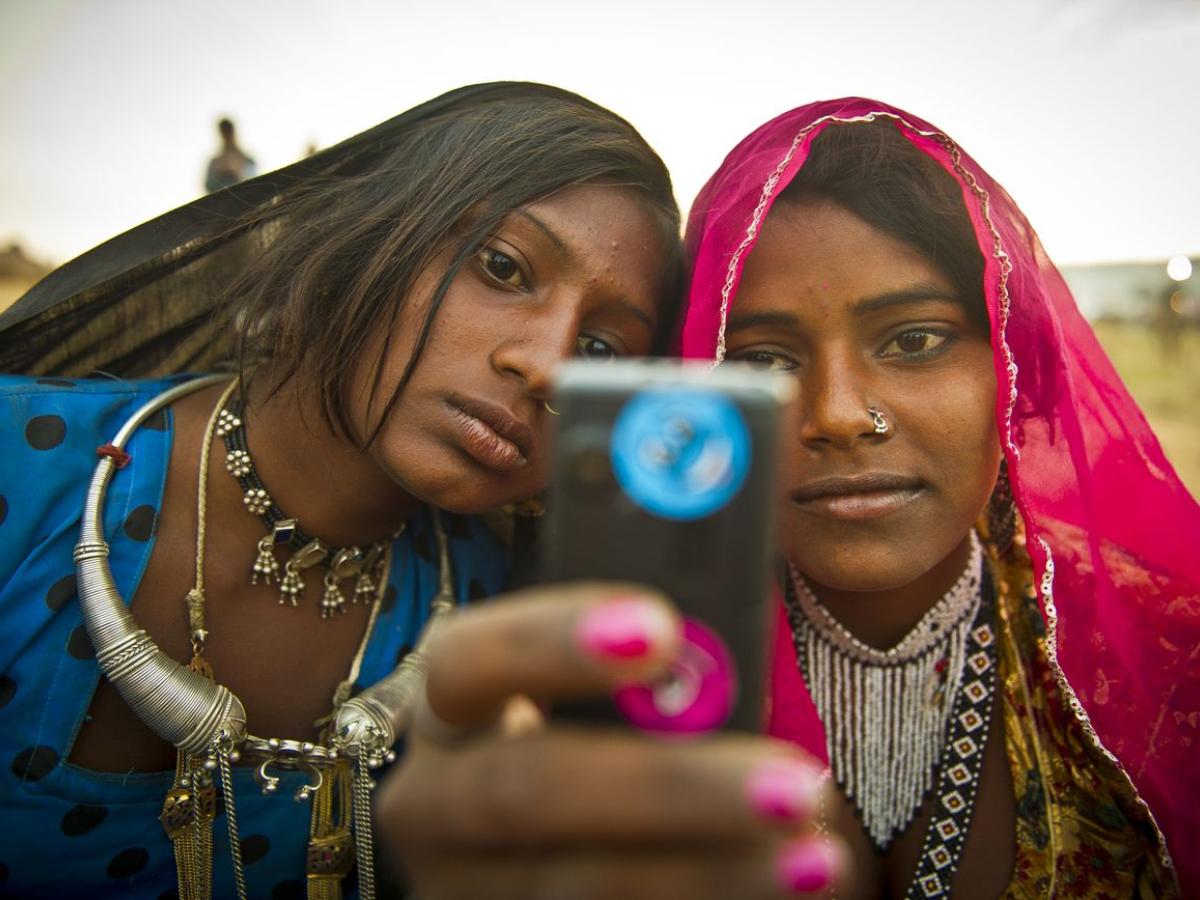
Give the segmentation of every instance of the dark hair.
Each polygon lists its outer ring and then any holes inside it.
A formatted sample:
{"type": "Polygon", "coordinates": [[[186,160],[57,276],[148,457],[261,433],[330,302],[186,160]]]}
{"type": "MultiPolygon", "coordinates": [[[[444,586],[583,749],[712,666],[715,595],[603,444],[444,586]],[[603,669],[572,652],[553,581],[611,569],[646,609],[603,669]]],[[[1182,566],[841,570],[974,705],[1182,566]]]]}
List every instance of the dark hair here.
{"type": "MultiPolygon", "coordinates": [[[[669,259],[662,287],[670,307],[678,302],[682,274],[678,213],[668,172],[658,156],[628,122],[575,94],[544,86],[514,85],[506,90],[489,92],[482,101],[472,97],[397,130],[376,162],[356,174],[318,179],[263,216],[276,219],[265,226],[279,230],[232,294],[229,315],[240,332],[240,366],[267,374],[272,393],[301,372],[319,387],[321,416],[346,436],[369,443],[375,438],[415,368],[450,282],[500,222],[515,209],[573,185],[592,181],[635,190],[658,220],[669,259]],[[365,436],[355,435],[342,402],[349,379],[372,337],[382,330],[389,336],[378,356],[380,364],[393,338],[398,314],[418,274],[441,253],[450,258],[416,336],[414,352],[379,419],[365,436]]],[[[667,307],[660,332],[666,335],[673,313],[667,307]]],[[[379,389],[381,366],[376,365],[371,400],[379,389]]]]}
{"type": "Polygon", "coordinates": [[[973,320],[988,326],[983,290],[983,261],[959,184],[945,169],[905,138],[891,120],[827,126],[813,141],[807,160],[777,200],[795,203],[812,198],[833,201],[873,227],[913,247],[948,277],[973,320]]]}
{"type": "Polygon", "coordinates": [[[218,130],[221,136],[227,140],[233,137],[235,130],[234,122],[228,118],[221,118],[217,124],[218,130]]]}

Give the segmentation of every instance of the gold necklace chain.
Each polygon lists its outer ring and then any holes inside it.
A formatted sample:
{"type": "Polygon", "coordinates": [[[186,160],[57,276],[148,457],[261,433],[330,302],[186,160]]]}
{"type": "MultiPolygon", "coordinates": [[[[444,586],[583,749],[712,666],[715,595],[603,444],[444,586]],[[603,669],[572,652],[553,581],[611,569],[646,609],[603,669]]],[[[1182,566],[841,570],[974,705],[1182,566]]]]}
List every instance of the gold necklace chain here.
{"type": "Polygon", "coordinates": [[[194,657],[202,657],[207,634],[205,617],[204,568],[206,539],[207,483],[212,441],[220,411],[237,386],[240,379],[235,377],[230,382],[215,405],[207,423],[203,436],[199,462],[197,493],[197,519],[194,584],[187,596],[187,605],[190,635],[194,657]]]}

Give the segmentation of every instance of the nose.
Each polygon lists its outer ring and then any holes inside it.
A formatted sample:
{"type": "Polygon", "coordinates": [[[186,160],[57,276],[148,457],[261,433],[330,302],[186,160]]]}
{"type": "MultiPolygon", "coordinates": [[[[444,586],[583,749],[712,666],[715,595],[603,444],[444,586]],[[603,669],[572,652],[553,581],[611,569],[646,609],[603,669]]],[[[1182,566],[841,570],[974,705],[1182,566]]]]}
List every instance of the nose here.
{"type": "Polygon", "coordinates": [[[886,439],[891,433],[868,371],[866,366],[851,351],[829,353],[814,359],[802,376],[799,407],[801,441],[814,449],[831,446],[846,450],[863,440],[877,441],[886,439]],[[884,421],[884,429],[876,427],[879,421],[884,421]],[[885,418],[877,418],[876,413],[885,418]]]}
{"type": "Polygon", "coordinates": [[[552,395],[553,376],[559,364],[574,354],[580,323],[579,305],[560,301],[545,304],[522,319],[516,333],[506,335],[491,354],[491,363],[494,369],[502,374],[518,378],[523,382],[525,392],[535,400],[548,400],[552,395]]]}

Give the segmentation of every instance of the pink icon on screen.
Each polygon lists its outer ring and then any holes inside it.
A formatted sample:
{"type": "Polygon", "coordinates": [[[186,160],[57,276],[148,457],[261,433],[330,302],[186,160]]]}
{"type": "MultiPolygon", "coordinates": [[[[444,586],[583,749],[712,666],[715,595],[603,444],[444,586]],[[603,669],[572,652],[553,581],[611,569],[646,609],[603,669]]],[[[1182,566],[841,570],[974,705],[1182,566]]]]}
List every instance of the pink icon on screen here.
{"type": "Polygon", "coordinates": [[[692,618],[684,622],[684,641],[679,655],[666,677],[650,684],[627,685],[616,692],[614,702],[621,714],[632,724],[646,731],[680,735],[705,733],[721,727],[731,714],[737,693],[736,669],[731,655],[719,636],[706,626],[692,618]]]}

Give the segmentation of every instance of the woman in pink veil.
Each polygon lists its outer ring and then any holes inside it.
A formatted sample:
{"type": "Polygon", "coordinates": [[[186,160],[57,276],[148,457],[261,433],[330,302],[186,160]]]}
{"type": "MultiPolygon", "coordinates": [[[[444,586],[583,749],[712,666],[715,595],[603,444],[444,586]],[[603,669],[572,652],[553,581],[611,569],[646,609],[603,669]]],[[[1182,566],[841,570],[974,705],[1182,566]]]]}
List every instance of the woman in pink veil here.
{"type": "MultiPolygon", "coordinates": [[[[888,519],[887,499],[909,502],[904,484],[855,485],[853,472],[898,455],[922,416],[885,389],[900,351],[877,354],[836,378],[815,361],[830,312],[771,310],[770,272],[755,270],[755,254],[776,260],[785,225],[820,252],[820,241],[802,230],[838,206],[844,228],[875,231],[957,285],[954,247],[878,226],[871,211],[845,210],[836,179],[885,184],[891,159],[954,196],[961,232],[977,252],[973,276],[987,380],[996,379],[983,413],[996,451],[982,465],[990,494],[975,512],[977,537],[956,546],[950,591],[925,605],[945,613],[982,552],[981,598],[961,616],[961,642],[943,653],[923,652],[933,674],[911,691],[896,672],[919,673],[920,653],[890,670],[869,662],[880,649],[840,618],[838,561],[804,559],[806,545],[826,547],[827,535],[798,527],[817,520],[784,514],[783,545],[794,567],[786,601],[778,611],[768,729],[826,760],[877,853],[877,881],[910,896],[944,896],[963,887],[958,862],[981,851],[967,839],[980,768],[987,719],[1000,734],[1002,779],[1010,788],[1003,815],[991,816],[982,801],[971,833],[1016,844],[1004,857],[1008,896],[1200,895],[1200,765],[1200,556],[1195,552],[1200,510],[1178,478],[1027,221],[1007,193],[947,136],[917,117],[875,101],[853,98],[801,106],[768,122],[735,147],[694,203],[686,238],[695,269],[681,332],[682,356],[718,360],[742,358],[796,371],[801,381],[801,430],[837,413],[819,392],[832,389],[861,419],[861,433],[844,442],[807,433],[787,448],[794,461],[784,469],[803,481],[806,464],[847,477],[828,490],[867,491],[858,498],[799,487],[791,506],[833,510],[831,533],[854,535],[888,519]],[[911,708],[902,702],[920,694],[945,709],[933,767],[912,782],[919,810],[901,796],[911,708]],[[893,763],[883,780],[869,773],[872,751],[893,763]],[[821,672],[840,672],[841,698],[821,682],[821,672]],[[858,175],[836,162],[842,152],[857,154],[858,175]],[[823,153],[826,175],[811,176],[805,165],[823,153]],[[773,327],[794,335],[773,344],[761,336],[773,327]],[[891,848],[908,840],[907,857],[898,863],[891,848]],[[870,705],[872,683],[891,701],[870,705]]],[[[909,329],[905,365],[943,338],[909,329]]],[[[837,288],[836,278],[794,290],[790,303],[837,288]]],[[[880,195],[864,206],[885,211],[905,199],[880,195]]],[[[929,612],[904,639],[930,627],[929,612]]],[[[949,646],[929,631],[925,647],[949,646]]],[[[881,575],[869,589],[895,589],[881,575]]]]}

